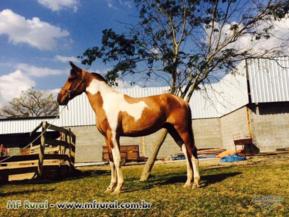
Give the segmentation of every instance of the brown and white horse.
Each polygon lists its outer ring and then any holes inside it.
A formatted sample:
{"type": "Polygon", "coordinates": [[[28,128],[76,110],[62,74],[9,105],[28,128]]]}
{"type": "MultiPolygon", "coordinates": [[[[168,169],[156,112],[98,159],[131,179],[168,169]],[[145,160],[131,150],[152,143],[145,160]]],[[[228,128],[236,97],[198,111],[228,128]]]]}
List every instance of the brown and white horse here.
{"type": "Polygon", "coordinates": [[[101,75],[94,73],[90,73],[78,67],[70,62],[72,68],[68,79],[58,94],[58,104],[65,105],[73,98],[81,93],[85,92],[96,115],[96,124],[97,128],[105,138],[106,143],[109,151],[109,158],[111,169],[111,181],[106,191],[115,194],[120,193],[124,181],[120,163],[121,162],[119,142],[120,136],[129,136],[134,137],[147,135],[155,132],[162,128],[166,128],[176,142],[181,148],[186,158],[187,168],[187,180],[184,187],[199,187],[200,178],[198,165],[197,150],[194,144],[192,130],[191,113],[188,103],[176,96],[171,94],[164,94],[146,97],[134,98],[119,92],[109,86],[106,81],[101,75]],[[192,186],[193,173],[194,175],[194,182],[192,186]]]}

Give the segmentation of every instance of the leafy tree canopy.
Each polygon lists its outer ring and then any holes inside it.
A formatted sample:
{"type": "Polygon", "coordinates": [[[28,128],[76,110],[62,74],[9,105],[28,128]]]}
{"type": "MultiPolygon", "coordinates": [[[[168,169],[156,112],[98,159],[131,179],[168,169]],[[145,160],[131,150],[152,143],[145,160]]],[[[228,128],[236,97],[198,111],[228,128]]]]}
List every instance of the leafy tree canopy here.
{"type": "Polygon", "coordinates": [[[227,71],[233,69],[239,61],[249,57],[271,57],[282,52],[279,48],[258,49],[258,41],[263,43],[273,36],[274,22],[287,17],[289,6],[289,0],[134,0],[136,7],[139,12],[138,23],[127,28],[123,33],[117,33],[112,29],[103,30],[101,45],[89,48],[80,56],[83,64],[91,65],[95,61],[100,60],[107,64],[112,65],[112,69],[106,73],[106,77],[111,83],[115,83],[116,79],[121,76],[139,73],[148,77],[155,75],[167,79],[171,86],[173,91],[184,97],[190,98],[193,92],[198,85],[222,70],[227,71]]]}

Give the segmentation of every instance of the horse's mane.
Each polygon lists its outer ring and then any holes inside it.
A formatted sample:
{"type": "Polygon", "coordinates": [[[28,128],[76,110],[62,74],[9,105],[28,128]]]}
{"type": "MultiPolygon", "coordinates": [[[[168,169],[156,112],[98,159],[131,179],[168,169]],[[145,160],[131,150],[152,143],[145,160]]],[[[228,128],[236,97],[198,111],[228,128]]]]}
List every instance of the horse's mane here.
{"type": "Polygon", "coordinates": [[[97,73],[92,72],[91,74],[98,80],[103,81],[106,83],[107,83],[106,79],[101,75],[97,73]]]}

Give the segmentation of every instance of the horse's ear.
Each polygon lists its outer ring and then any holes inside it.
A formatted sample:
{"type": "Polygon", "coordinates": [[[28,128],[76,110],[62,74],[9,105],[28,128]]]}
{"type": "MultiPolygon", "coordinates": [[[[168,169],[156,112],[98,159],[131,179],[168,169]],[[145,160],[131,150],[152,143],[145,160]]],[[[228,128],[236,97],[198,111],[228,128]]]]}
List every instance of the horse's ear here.
{"type": "Polygon", "coordinates": [[[71,64],[72,71],[71,69],[71,74],[75,74],[76,75],[81,76],[82,72],[82,69],[77,66],[71,61],[69,61],[70,66],[71,64]]]}
{"type": "Polygon", "coordinates": [[[69,61],[70,64],[72,68],[73,69],[77,71],[81,71],[82,70],[71,61],[69,61]]]}

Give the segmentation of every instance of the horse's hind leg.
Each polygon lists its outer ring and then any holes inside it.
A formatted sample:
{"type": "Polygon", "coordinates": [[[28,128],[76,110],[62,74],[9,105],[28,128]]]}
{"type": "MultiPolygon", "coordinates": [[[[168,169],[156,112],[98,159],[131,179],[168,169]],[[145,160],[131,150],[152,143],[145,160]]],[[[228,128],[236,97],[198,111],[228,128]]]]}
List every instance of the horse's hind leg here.
{"type": "Polygon", "coordinates": [[[200,187],[200,180],[199,167],[199,163],[197,155],[197,150],[194,144],[194,142],[192,132],[190,132],[190,129],[178,126],[175,125],[174,127],[177,132],[184,142],[184,145],[182,146],[182,150],[187,153],[187,156],[189,164],[192,165],[194,174],[194,179],[193,188],[200,187]]]}
{"type": "Polygon", "coordinates": [[[185,144],[183,143],[181,148],[186,158],[187,172],[187,178],[186,183],[182,186],[185,187],[191,187],[192,185],[193,174],[192,163],[191,159],[190,154],[189,154],[185,144]]]}
{"type": "Polygon", "coordinates": [[[192,186],[193,172],[191,158],[189,155],[188,151],[185,144],[184,143],[183,139],[181,138],[179,134],[175,129],[174,127],[170,125],[170,126],[167,127],[168,131],[178,145],[180,148],[181,146],[182,151],[185,156],[186,160],[187,172],[187,178],[186,182],[183,187],[190,187],[192,186]]]}

